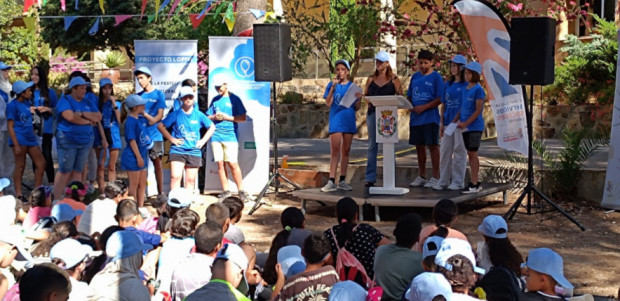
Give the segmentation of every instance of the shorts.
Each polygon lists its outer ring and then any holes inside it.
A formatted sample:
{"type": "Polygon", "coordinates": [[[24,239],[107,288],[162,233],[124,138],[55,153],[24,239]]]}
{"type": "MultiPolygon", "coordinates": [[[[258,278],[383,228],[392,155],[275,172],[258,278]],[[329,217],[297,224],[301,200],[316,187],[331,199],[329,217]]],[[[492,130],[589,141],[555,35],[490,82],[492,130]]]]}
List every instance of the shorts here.
{"type": "Polygon", "coordinates": [[[202,166],[202,158],[200,157],[193,156],[186,154],[176,154],[170,153],[168,156],[170,162],[175,161],[185,163],[185,167],[188,168],[198,168],[202,166]]]}
{"type": "Polygon", "coordinates": [[[56,137],[57,143],[57,148],[59,171],[62,173],[68,173],[73,171],[77,172],[81,172],[83,171],[94,140],[94,136],[86,143],[75,143],[69,140],[66,134],[61,131],[57,131],[56,137]]]}
{"type": "Polygon", "coordinates": [[[409,145],[439,145],[439,125],[435,123],[429,123],[425,124],[416,126],[410,126],[409,137],[409,145]]]}
{"type": "Polygon", "coordinates": [[[227,142],[211,141],[211,145],[213,156],[215,162],[219,162],[223,161],[233,163],[237,163],[238,159],[238,142],[227,142]]]}
{"type": "Polygon", "coordinates": [[[465,147],[467,151],[478,151],[480,146],[481,142],[482,131],[470,131],[462,133],[465,147]]]}
{"type": "Polygon", "coordinates": [[[152,160],[155,160],[159,158],[162,158],[164,153],[164,146],[163,141],[154,141],[152,147],[148,151],[149,158],[152,160]]]}

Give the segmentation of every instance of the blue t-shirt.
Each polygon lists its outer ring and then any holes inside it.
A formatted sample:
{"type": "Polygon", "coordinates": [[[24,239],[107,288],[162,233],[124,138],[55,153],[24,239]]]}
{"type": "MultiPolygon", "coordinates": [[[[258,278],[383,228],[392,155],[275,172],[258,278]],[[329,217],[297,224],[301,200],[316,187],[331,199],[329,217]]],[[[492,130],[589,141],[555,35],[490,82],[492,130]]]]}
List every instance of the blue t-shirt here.
{"type": "Polygon", "coordinates": [[[181,109],[172,112],[167,115],[162,122],[165,127],[168,128],[172,126],[172,131],[171,135],[175,138],[179,138],[184,140],[183,144],[179,146],[172,144],[170,150],[170,154],[180,154],[201,157],[201,150],[195,146],[200,138],[200,132],[201,128],[210,128],[214,123],[203,113],[194,108],[191,113],[187,114],[181,109]]]}
{"type": "MultiPolygon", "coordinates": [[[[475,86],[469,89],[465,88],[462,93],[460,116],[460,121],[463,122],[470,118],[476,110],[476,101],[485,98],[485,93],[482,87],[478,83],[475,86]]],[[[481,111],[477,118],[467,127],[467,131],[483,131],[484,127],[484,122],[481,111]]]]}
{"type": "MultiPolygon", "coordinates": [[[[43,120],[43,134],[53,134],[53,114],[49,114],[49,116],[43,120]]],[[[56,107],[58,100],[56,93],[51,87],[48,92],[49,107],[53,109],[56,107]]],[[[45,99],[40,97],[40,92],[42,92],[38,89],[34,91],[34,96],[33,103],[35,107],[44,106],[45,99]]]]}
{"type": "MultiPolygon", "coordinates": [[[[349,88],[354,83],[349,82],[346,84],[337,84],[333,93],[332,96],[333,101],[330,107],[329,120],[329,133],[350,133],[354,134],[357,133],[355,114],[355,103],[348,108],[340,105],[342,99],[349,88]]],[[[327,86],[323,96],[326,99],[333,84],[331,81],[327,86]]],[[[360,101],[358,99],[354,102],[360,101]]]]}
{"type": "MultiPolygon", "coordinates": [[[[6,114],[7,120],[13,120],[14,124],[13,128],[18,141],[21,146],[34,146],[38,145],[35,136],[32,121],[32,114],[30,111],[30,105],[24,101],[25,102],[21,102],[16,100],[16,99],[7,104],[6,114]]],[[[14,144],[11,138],[9,138],[9,145],[13,146],[14,144]]]]}
{"type": "Polygon", "coordinates": [[[441,95],[443,96],[441,100],[445,108],[443,125],[449,125],[455,117],[460,111],[461,107],[461,102],[462,92],[468,84],[462,81],[460,82],[454,82],[451,84],[447,81],[444,86],[444,93],[441,95]]]}
{"type": "MultiPolygon", "coordinates": [[[[164,93],[159,90],[155,89],[154,91],[148,92],[143,91],[137,94],[146,100],[145,108],[145,112],[152,116],[156,116],[159,109],[166,109],[165,97],[164,93]]],[[[148,127],[148,133],[152,141],[163,141],[163,137],[157,128],[157,124],[148,127]]]]}
{"type": "Polygon", "coordinates": [[[90,100],[87,93],[86,96],[81,101],[77,101],[70,96],[72,95],[64,95],[59,101],[56,107],[58,118],[57,130],[63,132],[69,140],[74,143],[83,144],[90,141],[93,134],[93,126],[89,124],[81,125],[75,124],[66,120],[62,117],[62,113],[69,110],[75,113],[86,112],[98,112],[96,105],[92,103],[91,98],[90,100]]]}
{"type": "MultiPolygon", "coordinates": [[[[420,72],[416,72],[411,79],[409,88],[407,92],[407,97],[411,100],[413,107],[426,104],[436,99],[441,97],[443,88],[443,79],[435,70],[428,75],[424,75],[420,72]]],[[[438,108],[436,106],[435,108],[429,109],[419,114],[415,112],[410,112],[410,126],[417,126],[432,123],[439,124],[440,121],[438,108]]]]}
{"type": "Polygon", "coordinates": [[[144,169],[147,165],[146,161],[148,148],[152,143],[147,130],[148,122],[143,116],[139,116],[137,119],[131,116],[127,116],[125,123],[125,134],[126,146],[121,155],[121,167],[125,170],[130,170],[134,171],[144,169]],[[137,160],[131,148],[130,143],[131,140],[135,140],[137,144],[140,155],[145,163],[143,167],[137,167],[137,160]]]}
{"type": "MultiPolygon", "coordinates": [[[[103,128],[105,129],[109,129],[115,127],[119,127],[119,122],[116,117],[116,114],[113,108],[112,102],[111,101],[107,101],[103,103],[103,104],[101,112],[102,116],[101,123],[103,128]]],[[[121,107],[121,102],[117,101],[116,102],[116,107],[119,108],[121,107]]]]}
{"type": "Polygon", "coordinates": [[[128,231],[130,231],[136,234],[141,238],[143,243],[156,247],[160,244],[161,240],[161,236],[157,234],[152,234],[148,232],[141,230],[139,230],[134,227],[125,227],[124,229],[128,231]]]}
{"type": "MultiPolygon", "coordinates": [[[[220,112],[234,117],[246,114],[246,110],[240,98],[230,92],[228,96],[219,95],[214,97],[205,115],[210,116],[220,112]]],[[[238,142],[237,135],[237,122],[223,120],[221,121],[214,120],[213,122],[216,127],[215,131],[211,139],[214,142],[238,142]]]]}

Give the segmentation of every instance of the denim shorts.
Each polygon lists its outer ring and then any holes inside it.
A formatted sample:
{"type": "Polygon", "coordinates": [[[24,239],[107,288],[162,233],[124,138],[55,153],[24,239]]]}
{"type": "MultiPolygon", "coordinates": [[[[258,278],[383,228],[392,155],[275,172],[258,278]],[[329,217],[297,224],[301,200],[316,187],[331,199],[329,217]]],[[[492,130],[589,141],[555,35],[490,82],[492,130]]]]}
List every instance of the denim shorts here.
{"type": "Polygon", "coordinates": [[[94,136],[91,136],[87,143],[76,143],[68,139],[68,134],[61,131],[57,131],[56,136],[59,171],[62,173],[68,173],[73,171],[78,172],[82,172],[85,166],[91,148],[94,140],[94,136]]]}

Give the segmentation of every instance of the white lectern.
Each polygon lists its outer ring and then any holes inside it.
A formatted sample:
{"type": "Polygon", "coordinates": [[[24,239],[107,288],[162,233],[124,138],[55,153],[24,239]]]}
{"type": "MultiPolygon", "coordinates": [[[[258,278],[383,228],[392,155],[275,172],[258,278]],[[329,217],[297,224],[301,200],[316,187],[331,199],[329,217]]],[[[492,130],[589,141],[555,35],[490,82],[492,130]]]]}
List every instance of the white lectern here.
{"type": "Polygon", "coordinates": [[[369,192],[371,194],[401,195],[409,192],[408,188],[395,187],[395,148],[394,144],[398,142],[398,109],[413,109],[412,104],[404,97],[400,95],[395,95],[391,96],[365,96],[364,98],[376,107],[376,141],[383,144],[383,187],[370,187],[369,192]]]}

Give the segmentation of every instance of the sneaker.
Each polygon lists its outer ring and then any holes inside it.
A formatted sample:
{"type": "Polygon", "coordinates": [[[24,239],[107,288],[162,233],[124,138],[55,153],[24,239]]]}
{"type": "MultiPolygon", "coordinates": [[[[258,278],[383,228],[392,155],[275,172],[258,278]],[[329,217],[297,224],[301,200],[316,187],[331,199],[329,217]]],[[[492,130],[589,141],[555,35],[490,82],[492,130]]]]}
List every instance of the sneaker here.
{"type": "Polygon", "coordinates": [[[351,191],[352,189],[352,187],[344,181],[340,181],[337,186],[337,189],[348,191],[351,191]]]}
{"type": "Polygon", "coordinates": [[[426,188],[432,188],[434,186],[439,184],[439,182],[437,178],[431,177],[426,183],[424,186],[426,188]]]}
{"type": "Polygon", "coordinates": [[[410,186],[413,187],[418,187],[423,185],[426,184],[427,180],[424,178],[420,176],[418,176],[414,181],[410,183],[410,186]]]}
{"type": "Polygon", "coordinates": [[[451,184],[446,188],[449,190],[457,191],[462,190],[463,190],[463,186],[455,184],[451,184]]]}
{"type": "Polygon", "coordinates": [[[476,193],[482,190],[480,182],[479,182],[475,185],[471,183],[470,182],[469,186],[462,191],[463,194],[467,194],[476,193]]]}
{"type": "Polygon", "coordinates": [[[449,185],[445,185],[438,182],[434,185],[432,187],[433,190],[436,190],[441,191],[439,190],[443,190],[449,185]]]}
{"type": "Polygon", "coordinates": [[[331,180],[329,180],[325,186],[321,188],[321,191],[324,192],[332,192],[337,190],[338,189],[334,182],[331,180]]]}
{"type": "Polygon", "coordinates": [[[245,203],[251,202],[252,200],[252,198],[244,191],[239,191],[238,195],[241,200],[245,203]]]}
{"type": "Polygon", "coordinates": [[[232,196],[232,193],[229,191],[225,191],[219,195],[218,196],[218,201],[221,201],[227,198],[232,196]]]}

